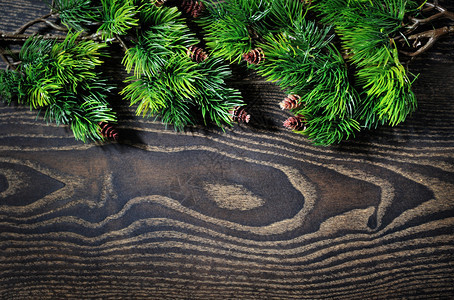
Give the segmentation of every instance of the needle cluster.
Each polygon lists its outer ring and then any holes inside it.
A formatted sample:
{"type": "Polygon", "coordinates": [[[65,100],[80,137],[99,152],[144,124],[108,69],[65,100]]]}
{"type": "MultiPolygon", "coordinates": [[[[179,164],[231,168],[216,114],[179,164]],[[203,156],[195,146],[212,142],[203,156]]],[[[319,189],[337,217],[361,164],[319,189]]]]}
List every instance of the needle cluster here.
{"type": "Polygon", "coordinates": [[[98,123],[115,121],[115,114],[110,107],[107,99],[113,87],[101,75],[95,68],[102,64],[103,49],[107,44],[88,41],[76,42],[79,34],[70,32],[62,42],[34,37],[27,39],[18,55],[19,62],[14,70],[0,70],[0,76],[1,96],[4,101],[10,103],[15,98],[18,102],[41,112],[47,122],[53,122],[60,124],[69,125],[76,139],[84,141],[103,139],[98,123]]]}
{"type": "Polygon", "coordinates": [[[137,32],[137,40],[132,47],[126,51],[123,62],[128,72],[133,71],[134,75],[125,80],[129,83],[120,93],[133,105],[137,105],[137,114],[145,116],[158,116],[165,124],[173,124],[178,131],[190,124],[194,124],[199,115],[205,124],[213,123],[219,126],[230,124],[232,120],[230,112],[234,107],[243,105],[240,94],[237,90],[227,87],[225,80],[231,75],[231,71],[222,59],[200,55],[201,48],[196,47],[200,42],[190,30],[181,16],[181,12],[175,7],[158,6],[151,4],[146,4],[141,8],[140,20],[144,29],[137,32]],[[198,49],[196,54],[193,49],[198,49]]]}
{"type": "Polygon", "coordinates": [[[290,126],[293,131],[306,135],[317,145],[329,145],[347,139],[362,129],[370,129],[380,125],[396,125],[404,121],[416,108],[416,99],[411,87],[415,77],[406,70],[400,60],[400,52],[396,42],[414,29],[416,23],[427,23],[423,20],[410,17],[419,14],[422,8],[436,8],[441,12],[430,18],[452,18],[451,14],[436,5],[406,0],[323,0],[303,1],[299,0],[261,1],[244,0],[222,1],[206,0],[207,12],[199,22],[203,27],[212,54],[236,63],[246,63],[259,74],[279,85],[288,95],[297,95],[298,105],[291,104],[291,110],[303,126],[290,126]]]}
{"type": "Polygon", "coordinates": [[[241,64],[279,86],[288,95],[283,99],[277,99],[276,103],[293,114],[282,126],[307,137],[316,145],[329,145],[338,143],[365,129],[372,129],[380,125],[394,126],[404,121],[416,108],[416,99],[411,86],[416,77],[409,73],[401,61],[401,55],[413,57],[426,51],[437,39],[454,32],[454,14],[439,5],[438,1],[415,0],[172,0],[52,0],[49,14],[28,22],[13,33],[1,33],[0,38],[16,42],[25,39],[18,55],[7,49],[0,49],[0,57],[8,66],[0,72],[0,96],[7,104],[14,100],[42,112],[45,120],[69,125],[77,140],[90,141],[118,135],[112,126],[117,120],[107,100],[114,87],[98,72],[107,48],[116,42],[125,52],[121,63],[129,74],[119,94],[135,108],[138,116],[159,118],[164,124],[172,124],[177,131],[200,122],[222,127],[237,121],[249,122],[240,92],[227,84],[231,73],[229,64],[241,64]],[[44,23],[63,34],[48,37],[25,34],[26,30],[37,23],[44,23]],[[431,29],[432,23],[443,21],[444,27],[431,29]]]}

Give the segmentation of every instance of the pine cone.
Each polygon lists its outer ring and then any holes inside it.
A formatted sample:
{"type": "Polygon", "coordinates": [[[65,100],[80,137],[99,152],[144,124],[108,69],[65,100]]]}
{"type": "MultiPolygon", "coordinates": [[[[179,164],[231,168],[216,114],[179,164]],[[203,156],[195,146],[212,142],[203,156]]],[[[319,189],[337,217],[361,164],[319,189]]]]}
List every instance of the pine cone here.
{"type": "Polygon", "coordinates": [[[304,117],[300,116],[292,116],[283,122],[283,126],[288,129],[293,130],[301,131],[306,129],[306,126],[304,122],[304,117]]]}
{"type": "Polygon", "coordinates": [[[249,52],[243,55],[243,58],[246,62],[257,65],[265,59],[265,56],[263,50],[260,48],[256,48],[249,51],[249,52]]]}
{"type": "Polygon", "coordinates": [[[300,105],[299,101],[301,97],[298,95],[294,94],[290,94],[282,101],[281,101],[279,105],[280,105],[281,109],[286,109],[290,110],[299,107],[300,105]]]}
{"type": "Polygon", "coordinates": [[[154,4],[155,4],[155,6],[159,7],[163,5],[164,5],[167,0],[156,0],[154,4]]]}
{"type": "Polygon", "coordinates": [[[198,63],[199,63],[203,61],[208,58],[208,54],[201,48],[193,45],[188,47],[187,54],[191,59],[192,60],[198,63]]]}
{"type": "Polygon", "coordinates": [[[111,124],[104,122],[99,122],[99,125],[101,129],[101,135],[106,138],[114,140],[117,140],[119,136],[118,132],[111,124]]]}
{"type": "Polygon", "coordinates": [[[205,7],[201,1],[189,0],[183,0],[181,4],[181,8],[188,14],[189,14],[194,18],[196,18],[202,14],[202,13],[205,9],[205,7]]]}
{"type": "Polygon", "coordinates": [[[234,110],[229,111],[230,114],[233,121],[248,123],[250,120],[250,116],[243,108],[239,106],[236,106],[232,109],[234,110]]]}

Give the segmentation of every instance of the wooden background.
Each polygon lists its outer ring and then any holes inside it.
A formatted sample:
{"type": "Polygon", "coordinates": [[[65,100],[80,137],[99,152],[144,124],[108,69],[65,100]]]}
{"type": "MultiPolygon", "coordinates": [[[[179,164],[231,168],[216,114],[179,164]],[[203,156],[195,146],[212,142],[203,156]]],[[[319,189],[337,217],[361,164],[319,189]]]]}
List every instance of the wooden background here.
{"type": "MultiPolygon", "coordinates": [[[[354,140],[332,147],[314,147],[300,136],[283,129],[281,125],[287,115],[279,109],[278,103],[284,95],[272,84],[249,77],[240,70],[234,83],[242,91],[253,119],[250,124],[236,126],[223,132],[216,129],[196,127],[177,133],[155,121],[134,116],[134,108],[117,101],[121,142],[103,145],[78,143],[66,128],[47,125],[26,107],[0,105],[0,299],[450,299],[454,298],[454,133],[454,41],[451,35],[411,64],[410,71],[421,74],[414,87],[418,100],[418,111],[402,125],[394,128],[385,127],[360,135],[354,140]]],[[[30,0],[0,0],[1,30],[12,32],[26,21],[49,12],[43,3],[30,0]]],[[[113,58],[112,65],[120,63],[113,58]]]]}

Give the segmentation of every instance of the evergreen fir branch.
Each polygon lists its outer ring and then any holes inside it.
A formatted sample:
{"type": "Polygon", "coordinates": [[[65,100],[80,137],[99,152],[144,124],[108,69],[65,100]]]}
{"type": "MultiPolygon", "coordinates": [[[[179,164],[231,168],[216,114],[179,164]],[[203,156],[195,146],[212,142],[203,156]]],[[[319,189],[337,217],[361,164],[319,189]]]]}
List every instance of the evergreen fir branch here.
{"type": "MultiPolygon", "coordinates": [[[[128,85],[120,92],[133,105],[138,103],[137,112],[138,115],[149,116],[155,115],[162,110],[167,107],[167,103],[175,103],[169,100],[163,101],[171,94],[178,94],[184,101],[188,101],[197,95],[197,90],[194,84],[196,80],[200,79],[200,75],[196,69],[196,63],[190,61],[187,57],[181,56],[176,56],[168,60],[160,73],[149,76],[143,75],[139,78],[134,76],[127,79],[128,85]]],[[[174,109],[170,109],[171,112],[177,111],[174,109]]]]}
{"type": "Polygon", "coordinates": [[[42,37],[36,36],[32,36],[25,41],[19,53],[19,60],[21,61],[21,65],[25,68],[30,64],[38,63],[46,59],[51,49],[55,42],[56,41],[43,39],[42,37]]]}
{"type": "MultiPolygon", "coordinates": [[[[157,45],[164,47],[170,51],[175,52],[180,52],[180,54],[184,54],[189,46],[194,45],[199,43],[199,41],[195,36],[195,34],[191,33],[189,29],[182,19],[178,19],[165,24],[159,24],[149,25],[146,31],[142,35],[147,43],[149,48],[151,49],[157,45]]],[[[162,7],[158,9],[164,10],[167,7],[162,7]]]]}
{"type": "Polygon", "coordinates": [[[42,77],[33,81],[28,80],[27,84],[28,86],[25,94],[28,95],[27,103],[31,106],[31,108],[35,109],[49,105],[55,102],[55,96],[58,92],[60,88],[59,84],[52,83],[54,82],[50,79],[42,77]]]}
{"type": "Polygon", "coordinates": [[[169,60],[161,74],[159,74],[159,80],[172,90],[175,91],[187,98],[192,98],[196,95],[198,91],[195,85],[195,82],[201,79],[201,76],[197,69],[197,65],[194,61],[189,60],[187,56],[174,56],[169,60]]]}
{"type": "Polygon", "coordinates": [[[146,26],[150,25],[151,26],[167,25],[171,26],[174,24],[180,24],[184,21],[181,17],[181,12],[178,11],[178,8],[174,7],[156,6],[153,2],[149,1],[140,6],[140,10],[139,17],[140,23],[146,26]]]}
{"type": "Polygon", "coordinates": [[[329,145],[336,144],[353,136],[355,132],[359,132],[360,128],[360,125],[358,121],[352,118],[327,119],[326,116],[321,115],[309,118],[306,124],[306,129],[303,131],[294,131],[297,133],[304,134],[310,139],[313,144],[321,146],[325,146],[329,145]]]}
{"type": "Polygon", "coordinates": [[[139,78],[142,73],[148,76],[154,76],[158,74],[170,58],[175,55],[182,55],[186,53],[188,47],[199,42],[186,26],[181,18],[181,14],[176,8],[162,7],[158,7],[150,5],[146,8],[146,12],[142,12],[142,17],[147,23],[147,30],[139,34],[138,40],[132,48],[128,49],[123,59],[123,63],[129,73],[134,68],[134,75],[139,78]]]}
{"type": "MultiPolygon", "coordinates": [[[[326,145],[339,142],[343,139],[347,138],[360,128],[354,116],[358,100],[358,95],[355,89],[350,85],[344,60],[340,54],[329,42],[333,38],[329,34],[330,28],[320,28],[313,22],[307,22],[303,20],[293,28],[276,35],[271,34],[264,37],[264,44],[257,44],[265,52],[265,60],[258,65],[251,65],[259,74],[276,83],[289,93],[298,95],[299,106],[292,111],[297,116],[302,116],[306,122],[304,132],[314,143],[326,145]],[[292,36],[287,32],[292,31],[292,36]]],[[[296,130],[299,134],[302,130],[296,130]]]]}
{"type": "Polygon", "coordinates": [[[286,32],[291,40],[291,44],[295,47],[300,49],[304,49],[313,51],[317,49],[322,49],[326,47],[331,43],[334,38],[334,34],[332,34],[332,26],[325,26],[321,27],[317,25],[315,21],[307,21],[303,18],[302,20],[293,22],[293,26],[285,29],[284,32],[286,32]]]}
{"type": "Polygon", "coordinates": [[[247,28],[244,24],[235,19],[229,15],[213,24],[206,26],[205,37],[207,42],[207,46],[211,49],[211,54],[223,58],[228,61],[239,63],[243,58],[243,54],[248,52],[253,48],[253,44],[247,28]]]}
{"type": "MultiPolygon", "coordinates": [[[[222,127],[240,119],[239,115],[247,117],[244,110],[236,116],[231,112],[244,105],[239,91],[228,87],[225,80],[232,74],[225,62],[245,62],[268,80],[276,83],[289,94],[282,107],[291,110],[295,117],[286,123],[286,127],[305,135],[317,145],[337,143],[352,136],[361,126],[369,128],[382,124],[395,125],[403,121],[416,107],[416,100],[411,88],[410,76],[399,61],[396,42],[409,41],[428,38],[428,42],[416,52],[405,52],[410,55],[422,53],[440,36],[451,32],[452,26],[406,36],[420,25],[443,18],[452,19],[452,13],[446,11],[437,4],[427,5],[408,0],[315,0],[311,1],[291,0],[233,0],[227,1],[207,0],[202,3],[207,9],[202,18],[195,20],[202,28],[205,40],[201,43],[191,31],[177,8],[161,4],[165,1],[131,0],[52,0],[51,13],[24,24],[16,35],[2,34],[2,39],[23,41],[27,36],[21,32],[41,21],[58,30],[64,29],[50,18],[59,17],[70,30],[66,36],[60,35],[54,40],[46,36],[27,38],[17,58],[10,62],[8,58],[2,57],[13,71],[1,71],[0,76],[0,96],[4,102],[9,103],[17,98],[18,102],[44,111],[45,121],[69,125],[76,138],[84,141],[102,139],[99,122],[115,122],[115,117],[106,99],[113,87],[100,78],[97,67],[101,65],[107,43],[98,41],[119,41],[126,51],[122,61],[127,71],[134,74],[125,81],[128,85],[119,93],[133,105],[137,105],[136,113],[145,117],[156,117],[180,130],[196,121],[195,114],[199,113],[205,124],[212,123],[222,127]],[[353,81],[347,72],[347,67],[355,72],[353,81]],[[436,12],[428,17],[423,15],[430,9],[436,12]],[[202,45],[207,45],[211,52],[209,56],[202,45]],[[307,16],[318,20],[306,21],[307,16]],[[339,38],[334,40],[333,30],[339,38]]],[[[184,3],[183,7],[189,12],[191,8],[184,3]]]]}
{"type": "Polygon", "coordinates": [[[102,63],[101,57],[105,55],[102,50],[107,44],[88,40],[82,41],[78,40],[81,33],[69,32],[63,41],[46,40],[39,37],[32,37],[25,41],[19,54],[20,62],[16,70],[16,77],[21,79],[16,86],[18,90],[19,102],[27,104],[33,109],[45,110],[44,117],[46,121],[69,125],[74,134],[75,138],[84,141],[102,139],[98,122],[115,122],[115,116],[108,104],[106,99],[113,87],[100,77],[95,68],[102,63]]]}
{"type": "Polygon", "coordinates": [[[120,95],[123,95],[124,99],[129,100],[131,106],[134,105],[138,105],[136,109],[136,115],[143,115],[143,117],[156,115],[159,111],[165,107],[165,103],[161,95],[166,92],[171,92],[166,88],[162,90],[154,84],[150,77],[144,75],[139,78],[134,76],[128,77],[124,82],[129,83],[120,93],[120,95]]]}
{"type": "Polygon", "coordinates": [[[115,35],[124,35],[130,29],[135,26],[138,26],[139,21],[137,16],[138,10],[136,6],[134,5],[133,0],[101,0],[102,9],[101,10],[101,24],[97,32],[101,34],[102,38],[105,40],[109,40],[115,37],[115,35]]]}
{"type": "Polygon", "coordinates": [[[12,70],[0,70],[0,100],[6,104],[10,104],[13,100],[13,99],[21,96],[21,91],[20,87],[22,84],[22,77],[19,73],[12,70]]]}
{"type": "Polygon", "coordinates": [[[76,139],[85,142],[92,140],[102,140],[104,137],[100,134],[99,122],[107,122],[112,123],[116,122],[116,117],[107,100],[114,87],[98,75],[90,80],[91,82],[84,87],[80,87],[76,92],[69,89],[63,90],[58,93],[55,98],[55,102],[49,105],[44,108],[44,120],[49,123],[54,122],[58,125],[69,125],[76,139]]]}
{"type": "Polygon", "coordinates": [[[157,115],[161,120],[162,123],[166,124],[172,124],[175,130],[179,131],[183,130],[186,126],[194,124],[194,119],[192,115],[191,109],[193,106],[191,99],[186,98],[179,94],[172,91],[167,93],[164,98],[166,105],[157,115]]]}
{"type": "Polygon", "coordinates": [[[82,31],[87,30],[87,27],[97,24],[101,21],[99,14],[100,6],[93,5],[92,0],[54,0],[51,8],[53,12],[58,14],[63,24],[65,24],[68,28],[73,29],[77,31],[82,31]]]}
{"type": "MultiPolygon", "coordinates": [[[[307,105],[322,107],[328,115],[332,118],[346,114],[352,116],[357,100],[356,92],[349,83],[347,71],[342,58],[338,51],[326,44],[328,31],[319,28],[319,32],[323,30],[323,34],[318,34],[320,41],[314,41],[288,39],[287,34],[271,35],[264,38],[267,43],[259,44],[265,53],[266,59],[262,64],[252,66],[259,74],[276,83],[284,89],[301,96],[301,101],[307,105]]],[[[308,30],[314,27],[308,24],[308,30]]]]}
{"type": "Polygon", "coordinates": [[[342,41],[342,46],[348,54],[350,61],[358,67],[356,73],[358,89],[364,91],[359,116],[368,128],[387,123],[391,125],[395,125],[403,121],[416,107],[416,101],[411,89],[411,82],[398,58],[398,52],[392,38],[403,28],[403,20],[405,13],[415,7],[415,2],[403,0],[391,0],[381,1],[373,0],[366,2],[341,0],[320,1],[315,7],[325,15],[324,21],[333,24],[342,41]]]}
{"type": "Polygon", "coordinates": [[[404,68],[397,59],[397,51],[395,48],[393,52],[389,52],[390,58],[394,63],[384,66],[364,68],[358,71],[359,83],[363,85],[365,89],[366,96],[361,105],[365,107],[362,111],[362,119],[364,119],[367,127],[376,126],[378,121],[382,124],[388,123],[393,126],[405,120],[407,116],[413,112],[416,108],[416,99],[411,89],[411,82],[406,73],[404,68]],[[370,103],[375,104],[371,107],[370,103]]]}
{"type": "Polygon", "coordinates": [[[297,24],[303,23],[305,21],[305,17],[309,7],[308,4],[303,1],[299,0],[281,0],[279,1],[270,1],[270,11],[267,22],[269,28],[277,28],[280,30],[290,29],[298,26],[297,24]]]}
{"type": "Polygon", "coordinates": [[[115,115],[105,101],[100,100],[97,95],[90,93],[81,97],[73,93],[65,94],[61,93],[55,102],[46,107],[44,114],[44,120],[49,123],[54,122],[58,125],[69,125],[76,139],[85,142],[89,140],[102,140],[103,138],[100,132],[99,122],[115,122],[116,118],[115,115]]]}
{"type": "Polygon", "coordinates": [[[253,48],[255,40],[267,32],[265,25],[265,19],[271,10],[269,1],[240,0],[234,0],[220,3],[216,1],[205,1],[209,15],[196,20],[204,29],[205,38],[207,42],[207,46],[212,49],[212,54],[223,58],[228,61],[235,62],[240,62],[244,54],[248,52],[253,48]]]}
{"type": "Polygon", "coordinates": [[[200,79],[195,82],[199,95],[194,99],[205,123],[212,122],[221,127],[226,124],[230,125],[232,124],[231,111],[236,107],[244,105],[239,91],[226,86],[225,80],[231,76],[231,71],[225,63],[219,58],[209,58],[197,66],[201,75],[200,79]]]}
{"type": "Polygon", "coordinates": [[[232,125],[232,118],[231,111],[233,111],[235,107],[243,106],[244,104],[242,99],[241,94],[238,90],[231,88],[224,88],[215,92],[209,91],[200,96],[196,98],[197,104],[203,118],[205,125],[211,122],[222,128],[225,125],[232,125]]]}
{"type": "Polygon", "coordinates": [[[157,75],[161,70],[166,63],[168,57],[172,55],[171,51],[160,44],[157,44],[152,47],[141,37],[134,47],[129,48],[126,52],[123,58],[122,62],[126,69],[128,73],[132,70],[134,71],[134,76],[139,77],[143,74],[149,77],[157,75]]]}
{"type": "Polygon", "coordinates": [[[145,117],[161,117],[161,122],[168,124],[173,124],[177,130],[181,130],[185,126],[192,123],[192,118],[190,114],[191,100],[181,94],[177,93],[166,85],[166,82],[157,78],[151,78],[144,76],[138,79],[135,76],[127,78],[127,82],[131,82],[119,93],[123,95],[125,99],[129,100],[131,105],[137,105],[136,114],[145,117]]]}

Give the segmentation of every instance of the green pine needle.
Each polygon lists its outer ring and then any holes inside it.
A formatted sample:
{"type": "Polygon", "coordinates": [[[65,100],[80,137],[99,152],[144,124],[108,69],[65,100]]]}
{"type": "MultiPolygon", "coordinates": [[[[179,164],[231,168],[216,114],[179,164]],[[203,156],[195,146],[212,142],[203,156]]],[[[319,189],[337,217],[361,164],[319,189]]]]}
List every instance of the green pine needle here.
{"type": "Polygon", "coordinates": [[[132,0],[101,0],[102,9],[101,10],[101,15],[102,23],[97,32],[101,34],[103,39],[106,40],[112,39],[116,35],[124,35],[130,29],[135,26],[138,26],[139,22],[137,15],[138,11],[132,0]]]}
{"type": "Polygon", "coordinates": [[[205,38],[207,42],[207,46],[211,49],[213,55],[221,57],[230,62],[241,62],[242,56],[253,48],[254,40],[266,32],[265,24],[265,20],[271,10],[269,1],[241,0],[233,0],[220,3],[217,1],[205,1],[209,15],[201,18],[197,21],[204,29],[205,38]]]}
{"type": "Polygon", "coordinates": [[[22,76],[18,73],[14,71],[10,70],[0,70],[0,100],[5,103],[9,104],[17,97],[21,97],[21,90],[20,86],[23,84],[23,80],[22,76]]]}
{"type": "Polygon", "coordinates": [[[52,9],[56,13],[58,13],[61,20],[67,27],[73,29],[77,31],[83,31],[87,29],[87,27],[91,26],[95,24],[101,20],[100,17],[99,10],[102,8],[99,6],[93,6],[93,2],[97,2],[99,1],[85,0],[54,0],[52,9]]]}

